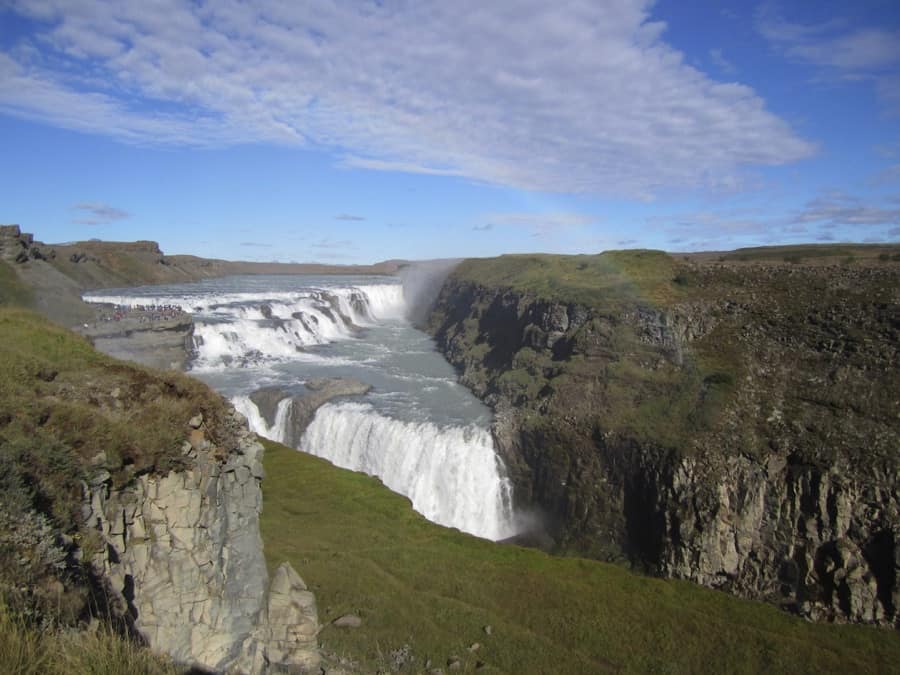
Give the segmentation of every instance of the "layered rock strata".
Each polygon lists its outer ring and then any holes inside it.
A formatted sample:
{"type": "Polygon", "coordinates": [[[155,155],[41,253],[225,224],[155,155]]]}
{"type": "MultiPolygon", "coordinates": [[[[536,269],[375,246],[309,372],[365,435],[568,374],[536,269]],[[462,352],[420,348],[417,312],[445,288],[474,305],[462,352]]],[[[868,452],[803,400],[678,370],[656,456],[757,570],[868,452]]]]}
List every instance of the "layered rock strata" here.
{"type": "MultiPolygon", "coordinates": [[[[85,523],[101,534],[103,545],[93,559],[95,568],[108,580],[113,599],[138,634],[154,649],[170,654],[177,662],[218,672],[262,673],[267,671],[318,672],[319,657],[317,647],[318,620],[314,596],[288,564],[281,565],[269,586],[259,527],[263,448],[249,431],[239,434],[238,444],[227,453],[213,446],[201,417],[193,419],[190,441],[185,443],[183,452],[194,461],[191,468],[161,476],[141,475],[125,488],[113,490],[107,473],[100,473],[86,486],[85,523]]],[[[235,413],[237,423],[246,422],[235,413]]]]}
{"type": "Polygon", "coordinates": [[[655,574],[688,579],[743,596],[773,602],[813,619],[896,624],[900,595],[900,504],[898,484],[900,437],[896,417],[898,322],[897,271],[780,267],[737,270],[714,266],[690,270],[697,296],[661,308],[637,298],[614,307],[562,302],[456,275],[445,284],[427,325],[448,359],[459,369],[462,381],[496,410],[495,438],[513,479],[518,506],[543,525],[559,549],[610,560],[626,560],[655,574]]]}

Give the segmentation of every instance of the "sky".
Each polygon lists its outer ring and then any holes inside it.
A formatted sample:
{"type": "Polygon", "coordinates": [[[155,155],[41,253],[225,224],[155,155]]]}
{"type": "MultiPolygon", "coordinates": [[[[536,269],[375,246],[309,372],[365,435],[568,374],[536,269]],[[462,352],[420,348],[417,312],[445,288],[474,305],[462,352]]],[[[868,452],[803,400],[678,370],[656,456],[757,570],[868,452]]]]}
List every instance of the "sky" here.
{"type": "Polygon", "coordinates": [[[763,2],[696,0],[353,0],[0,0],[0,223],[16,223],[45,242],[154,239],[165,251],[231,259],[345,263],[534,252],[585,253],[635,247],[687,251],[812,242],[900,242],[900,2],[893,0],[763,2]]]}

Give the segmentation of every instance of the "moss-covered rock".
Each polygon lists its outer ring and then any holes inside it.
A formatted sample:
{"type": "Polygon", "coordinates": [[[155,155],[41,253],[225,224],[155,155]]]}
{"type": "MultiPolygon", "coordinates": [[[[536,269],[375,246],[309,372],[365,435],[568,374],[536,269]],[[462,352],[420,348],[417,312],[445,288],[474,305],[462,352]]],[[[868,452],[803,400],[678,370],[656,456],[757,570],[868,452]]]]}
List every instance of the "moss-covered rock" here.
{"type": "Polygon", "coordinates": [[[899,599],[896,563],[900,534],[897,488],[900,439],[897,419],[900,269],[862,247],[858,263],[846,265],[821,253],[814,264],[783,263],[775,250],[735,262],[699,257],[684,261],[651,251],[615,252],[593,256],[504,256],[498,259],[465,261],[445,283],[428,325],[448,359],[459,368],[462,381],[498,411],[495,436],[514,480],[521,508],[540,512],[558,551],[579,552],[609,560],[625,559],[642,568],[781,604],[811,617],[894,623],[899,599]]]}

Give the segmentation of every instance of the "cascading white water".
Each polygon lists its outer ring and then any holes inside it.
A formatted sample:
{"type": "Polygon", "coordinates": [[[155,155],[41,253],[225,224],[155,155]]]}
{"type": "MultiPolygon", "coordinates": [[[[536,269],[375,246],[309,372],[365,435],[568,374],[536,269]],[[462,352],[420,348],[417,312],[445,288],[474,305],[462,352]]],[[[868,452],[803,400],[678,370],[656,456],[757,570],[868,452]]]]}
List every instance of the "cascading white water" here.
{"type": "MultiPolygon", "coordinates": [[[[507,538],[515,534],[511,502],[511,484],[502,474],[490,433],[474,425],[441,427],[434,424],[405,422],[381,415],[368,403],[327,403],[319,409],[301,440],[300,450],[327,459],[338,466],[378,476],[391,489],[409,497],[414,509],[432,521],[492,540],[507,538]]],[[[274,430],[277,435],[284,436],[283,430],[274,430]]]]}
{"type": "Polygon", "coordinates": [[[232,397],[231,401],[237,411],[247,418],[250,429],[261,436],[280,443],[285,443],[287,424],[290,415],[292,399],[288,397],[281,400],[277,406],[276,415],[271,427],[248,396],[238,396],[232,397]]]}
{"type": "Polygon", "coordinates": [[[189,295],[131,295],[96,292],[85,295],[85,300],[129,307],[165,306],[176,307],[195,315],[193,335],[197,356],[192,365],[195,370],[215,369],[223,365],[240,366],[263,361],[294,359],[304,348],[352,338],[360,326],[367,326],[382,320],[403,319],[405,306],[402,286],[398,284],[373,284],[358,287],[318,289],[305,289],[293,292],[240,293],[189,295]]]}
{"type": "Polygon", "coordinates": [[[489,433],[490,411],[459,385],[451,366],[436,352],[430,339],[408,323],[403,285],[369,277],[334,278],[273,276],[214,279],[194,284],[90,293],[85,300],[127,306],[178,307],[193,314],[196,354],[191,371],[230,397],[255,432],[280,442],[293,437],[291,392],[298,393],[300,384],[314,378],[349,377],[363,381],[374,389],[361,402],[335,401],[320,407],[299,443],[301,449],[343,467],[376,475],[390,488],[409,497],[414,508],[432,521],[497,541],[515,534],[510,485],[489,433]],[[284,390],[271,426],[248,395],[263,386],[284,390]]]}

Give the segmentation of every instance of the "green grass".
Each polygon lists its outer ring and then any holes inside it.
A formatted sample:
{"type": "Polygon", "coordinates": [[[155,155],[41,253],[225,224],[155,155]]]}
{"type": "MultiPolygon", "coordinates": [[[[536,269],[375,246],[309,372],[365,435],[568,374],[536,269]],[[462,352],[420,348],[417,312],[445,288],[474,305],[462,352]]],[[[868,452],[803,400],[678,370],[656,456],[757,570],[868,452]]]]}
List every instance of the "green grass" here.
{"type": "MultiPolygon", "coordinates": [[[[41,619],[63,613],[66,621],[77,617],[85,601],[82,573],[66,565],[64,603],[53,590],[52,580],[60,574],[57,551],[44,545],[54,541],[54,534],[65,533],[88,545],[97,533],[81,529],[82,482],[105,470],[111,474],[114,486],[121,487],[143,472],[163,473],[181,467],[187,461],[180,450],[189,433],[188,420],[201,412],[211,429],[223,437],[232,426],[224,400],[205,385],[177,372],[162,373],[120,362],[96,352],[86,340],[26,310],[0,306],[0,530],[0,591],[20,610],[41,619]],[[43,540],[40,534],[46,527],[50,533],[43,540]]],[[[209,441],[231,443],[208,432],[209,441]]]]}
{"type": "Polygon", "coordinates": [[[19,619],[5,605],[0,604],[0,666],[2,672],[17,675],[71,675],[75,674],[110,675],[174,675],[185,672],[165,657],[156,654],[132,641],[120,637],[102,626],[92,632],[86,630],[38,631],[19,619]]]}
{"type": "Polygon", "coordinates": [[[210,422],[209,427],[225,429],[228,425],[216,423],[223,420],[227,411],[223,400],[202,383],[177,372],[159,372],[114,360],[94,350],[88,341],[28,311],[0,307],[0,332],[3,336],[0,353],[0,438],[6,446],[47,447],[57,445],[71,452],[73,458],[111,471],[120,484],[135,473],[175,469],[181,460],[180,445],[188,435],[187,421],[201,411],[210,422]],[[94,461],[102,453],[106,458],[94,461]]]}
{"type": "Polygon", "coordinates": [[[739,262],[771,262],[810,263],[816,261],[828,264],[850,264],[859,259],[876,259],[887,260],[892,252],[897,253],[897,246],[879,244],[803,244],[787,246],[773,246],[736,249],[720,256],[720,261],[739,262]],[[881,259],[881,255],[888,256],[881,259]]]}
{"type": "Polygon", "coordinates": [[[490,259],[469,259],[460,264],[453,273],[454,277],[490,287],[500,287],[529,293],[541,298],[577,303],[600,309],[613,309],[623,304],[638,301],[660,305],[668,304],[684,294],[684,277],[676,277],[680,265],[663,251],[645,250],[610,251],[595,255],[581,255],[573,256],[542,254],[506,255],[490,259]]]}
{"type": "Polygon", "coordinates": [[[29,306],[33,299],[32,294],[28,287],[21,281],[13,268],[9,264],[4,261],[0,260],[0,305],[25,306],[29,306]]]}
{"type": "Polygon", "coordinates": [[[336,468],[324,461],[266,441],[262,534],[270,568],[288,559],[316,593],[322,623],[352,611],[363,617],[363,627],[353,630],[325,627],[320,636],[327,652],[357,660],[361,672],[373,672],[390,662],[390,652],[409,644],[417,660],[412,670],[423,671],[425,659],[442,668],[450,656],[458,656],[469,673],[481,661],[489,672],[531,673],[662,672],[891,672],[900,661],[900,636],[894,631],[855,626],[814,625],[792,617],[768,605],[741,600],[687,583],[642,577],[617,566],[582,559],[552,557],[536,550],[494,544],[432,524],[411,510],[407,500],[387,490],[376,479],[336,468]],[[477,641],[482,647],[473,653],[466,649],[477,641]],[[485,624],[493,627],[491,636],[482,631],[485,624]]]}

